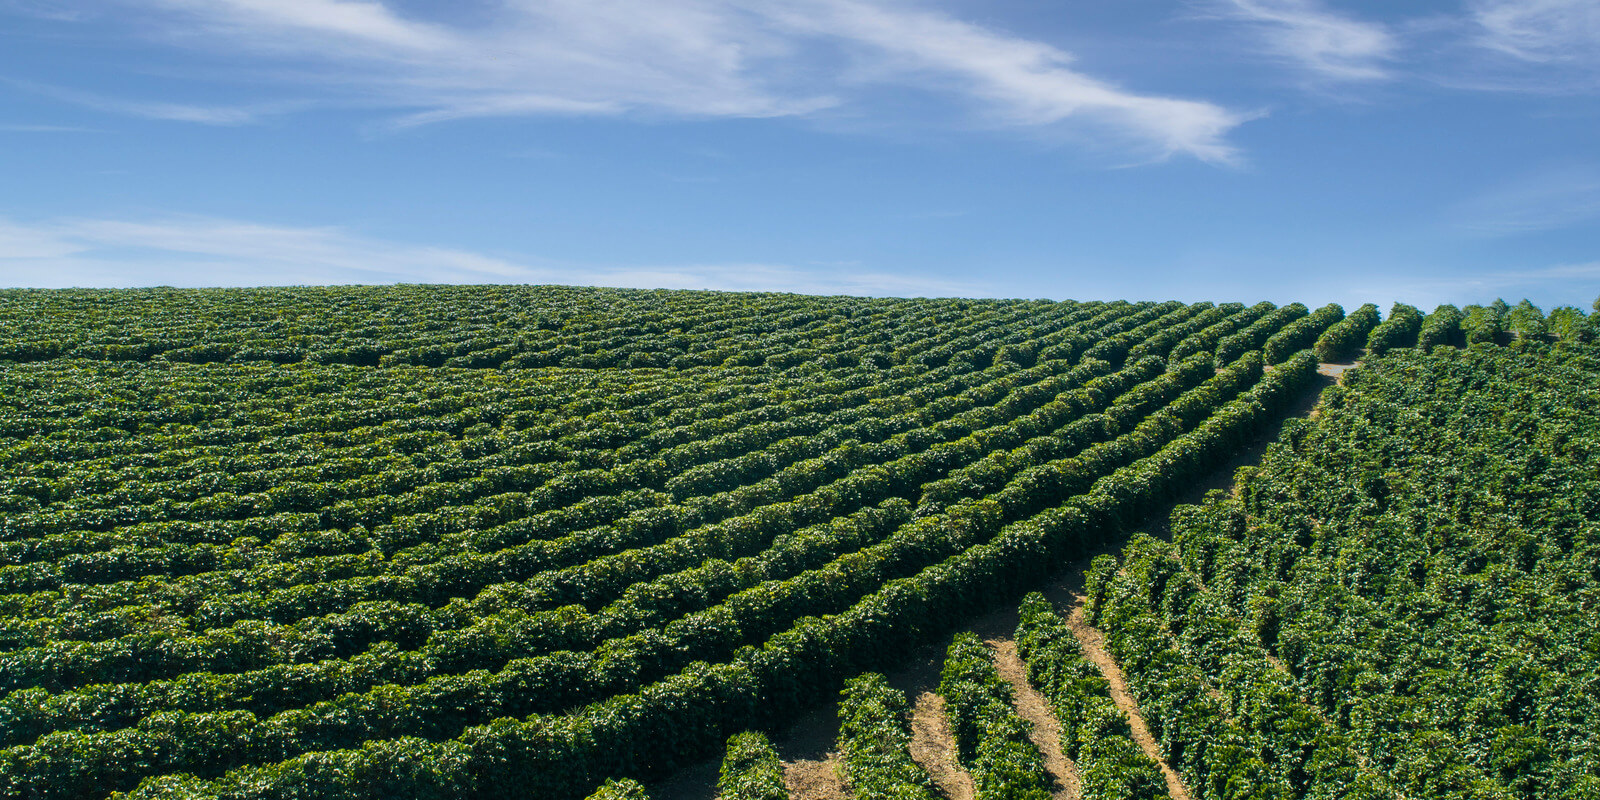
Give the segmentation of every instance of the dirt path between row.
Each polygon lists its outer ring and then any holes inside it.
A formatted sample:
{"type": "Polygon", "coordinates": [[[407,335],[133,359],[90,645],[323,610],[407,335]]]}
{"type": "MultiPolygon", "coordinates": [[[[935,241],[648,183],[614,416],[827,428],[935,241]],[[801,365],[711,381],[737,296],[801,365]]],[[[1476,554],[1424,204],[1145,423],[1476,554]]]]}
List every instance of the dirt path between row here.
{"type": "Polygon", "coordinates": [[[1082,647],[1085,657],[1097,666],[1110,685],[1110,694],[1113,701],[1128,719],[1134,741],[1145,754],[1157,763],[1166,782],[1171,800],[1192,800],[1193,796],[1184,782],[1163,757],[1158,743],[1152,734],[1128,688],[1125,676],[1119,666],[1106,650],[1105,638],[1099,630],[1090,625],[1083,612],[1081,599],[1072,608],[1068,618],[1068,625],[1082,647]]]}
{"type": "MultiPolygon", "coordinates": [[[[1107,651],[1104,634],[1088,623],[1083,613],[1082,572],[1088,566],[1091,556],[1070,569],[1068,579],[1070,598],[1052,598],[1058,608],[1068,607],[1067,623],[1083,649],[1085,656],[1097,666],[1108,681],[1112,698],[1128,719],[1134,740],[1143,752],[1158,764],[1173,800],[1191,800],[1194,796],[1181,778],[1162,756],[1159,746],[1128,688],[1125,674],[1107,651]]],[[[1210,490],[1230,492],[1234,489],[1236,471],[1240,467],[1258,464],[1269,445],[1277,440],[1285,421],[1295,418],[1314,418],[1316,407],[1323,390],[1341,381],[1344,373],[1357,366],[1358,362],[1343,363],[1320,363],[1312,386],[1285,412],[1280,420],[1232,458],[1192,486],[1171,504],[1154,514],[1134,530],[1143,530],[1164,538],[1170,537],[1168,518],[1172,509],[1179,505],[1199,503],[1210,490]]]]}
{"type": "MultiPolygon", "coordinates": [[[[935,693],[949,635],[912,652],[900,668],[885,675],[892,686],[906,692],[913,703],[913,756],[931,775],[948,800],[972,800],[975,794],[970,776],[956,762],[954,743],[943,715],[942,701],[935,693]]],[[[837,800],[848,795],[833,768],[837,756],[831,753],[837,734],[837,699],[803,715],[773,737],[774,744],[786,766],[786,780],[793,800],[837,800]]],[[[1310,417],[1323,389],[1333,385],[1353,364],[1321,364],[1312,386],[1252,443],[1129,531],[1144,531],[1163,539],[1171,535],[1166,520],[1176,505],[1199,503],[1210,489],[1232,490],[1237,467],[1257,464],[1287,419],[1310,417]]],[[[1081,619],[1083,575],[1095,555],[1119,553],[1126,537],[1120,535],[1062,570],[1044,586],[1036,587],[1059,609],[1073,609],[1068,621],[1094,661],[1121,692],[1119,707],[1138,713],[1120,669],[1105,652],[1103,636],[1081,619]]],[[[670,778],[647,787],[651,800],[707,800],[714,796],[720,756],[682,770],[670,778]]],[[[969,621],[961,630],[971,631],[989,643],[1011,642],[1019,617],[1013,604],[969,621]]],[[[1157,757],[1174,800],[1190,800],[1193,796],[1163,761],[1157,757]]],[[[1071,795],[1055,795],[1077,799],[1077,770],[1069,766],[1056,776],[1071,795]]],[[[1155,758],[1154,743],[1141,715],[1136,727],[1146,741],[1139,745],[1155,758]]],[[[1060,737],[1053,734],[1058,754],[1060,737]]]]}
{"type": "Polygon", "coordinates": [[[910,751],[912,758],[928,772],[935,785],[948,800],[972,800],[975,796],[975,785],[969,773],[960,765],[957,749],[945,710],[943,698],[931,690],[920,694],[915,700],[912,714],[910,751]]]}
{"type": "Polygon", "coordinates": [[[822,759],[802,759],[784,763],[784,776],[787,793],[792,798],[814,798],[818,800],[844,800],[850,796],[841,779],[841,763],[837,753],[830,753],[822,759]]]}
{"type": "Polygon", "coordinates": [[[1008,638],[988,641],[995,654],[994,660],[999,675],[1012,686],[1016,700],[1016,708],[1020,716],[1032,724],[1031,739],[1044,756],[1046,769],[1054,780],[1053,797],[1057,800],[1079,800],[1082,796],[1082,784],[1075,765],[1065,756],[1061,746],[1061,727],[1048,702],[1029,682],[1026,665],[1020,657],[1014,640],[1008,638]]]}

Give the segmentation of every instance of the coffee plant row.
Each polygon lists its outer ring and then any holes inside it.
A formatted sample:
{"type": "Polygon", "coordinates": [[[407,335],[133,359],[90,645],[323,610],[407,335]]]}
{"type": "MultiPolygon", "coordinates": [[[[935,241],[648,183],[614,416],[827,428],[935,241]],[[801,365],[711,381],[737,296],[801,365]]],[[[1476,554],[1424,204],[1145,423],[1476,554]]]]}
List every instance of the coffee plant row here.
{"type": "Polygon", "coordinates": [[[1016,632],[1017,649],[1026,662],[1030,682],[1042,692],[1061,724],[1062,753],[1075,763],[1081,784],[1080,796],[1086,800],[1155,800],[1168,797],[1167,788],[1157,763],[1144,754],[1134,741],[1127,716],[1112,700],[1109,684],[1098,667],[1087,658],[1063,617],[1041,594],[1033,593],[1025,597],[1019,611],[1020,622],[1016,632]]]}
{"type": "Polygon", "coordinates": [[[635,784],[722,751],[730,734],[766,728],[839,691],[845,677],[880,667],[1137,523],[1260,432],[1311,383],[1320,338],[1379,336],[1396,348],[1470,340],[1498,312],[1497,340],[1575,339],[1590,319],[1550,314],[1536,334],[1516,308],[1429,316],[1398,332],[1372,315],[1290,305],[868,299],[527,287],[380,288],[0,292],[0,686],[0,796],[51,799],[103,797],[584,797],[598,790],[631,797],[635,784]]]}
{"type": "Polygon", "coordinates": [[[959,632],[948,649],[938,688],[955,742],[959,762],[971,775],[978,800],[1044,800],[1051,797],[1052,779],[1046,769],[1043,754],[1031,738],[1033,726],[1019,715],[1012,686],[999,676],[988,648],[972,632],[959,632]]]}
{"type": "Polygon", "coordinates": [[[1138,535],[1117,558],[1098,558],[1088,576],[1089,615],[1103,630],[1167,758],[1199,798],[1600,798],[1600,623],[1595,613],[1600,579],[1600,349],[1565,330],[1550,344],[1525,307],[1479,309],[1395,313],[1371,335],[1390,347],[1324,393],[1316,421],[1291,420],[1258,467],[1241,470],[1237,491],[1173,513],[1171,543],[1138,535]],[[1433,350],[1405,349],[1396,329],[1419,332],[1433,350]]]}
{"type": "Polygon", "coordinates": [[[839,724],[838,749],[842,763],[840,777],[850,796],[858,800],[938,800],[941,796],[926,770],[913,760],[910,748],[912,734],[908,701],[905,693],[892,687],[881,673],[867,673],[846,682],[838,712],[839,724]]]}

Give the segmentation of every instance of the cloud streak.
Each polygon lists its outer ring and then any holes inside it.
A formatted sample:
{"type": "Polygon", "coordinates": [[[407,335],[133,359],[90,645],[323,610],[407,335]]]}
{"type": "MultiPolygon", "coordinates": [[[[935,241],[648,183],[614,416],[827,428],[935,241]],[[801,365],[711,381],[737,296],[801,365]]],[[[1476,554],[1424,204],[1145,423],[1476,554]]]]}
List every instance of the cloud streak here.
{"type": "Polygon", "coordinates": [[[1418,64],[1419,72],[1439,86],[1465,90],[1566,95],[1591,93],[1600,87],[1600,7],[1591,0],[1465,0],[1461,15],[1433,18],[1414,24],[1414,34],[1424,41],[1416,49],[1429,55],[1418,64]]]}
{"type": "Polygon", "coordinates": [[[1225,142],[1226,133],[1250,117],[1210,103],[1132,93],[1073,69],[1071,55],[1048,44],[1020,39],[937,13],[849,0],[824,0],[787,6],[781,20],[795,29],[849,41],[881,58],[876,68],[909,84],[926,75],[980,103],[989,110],[989,120],[997,125],[1052,126],[1082,116],[1137,134],[1159,149],[1162,156],[1184,152],[1207,161],[1226,163],[1235,160],[1235,150],[1225,142]]]}
{"type": "Polygon", "coordinates": [[[1459,305],[1491,302],[1496,296],[1514,302],[1525,297],[1546,310],[1561,305],[1576,305],[1587,309],[1596,292],[1600,292],[1600,260],[1505,270],[1467,271],[1448,271],[1440,274],[1410,276],[1395,274],[1356,276],[1345,284],[1349,299],[1339,298],[1348,306],[1361,302],[1376,302],[1381,306],[1394,301],[1410,303],[1426,312],[1443,303],[1459,305]]]}
{"type": "Polygon", "coordinates": [[[30,18],[59,21],[76,21],[82,19],[84,15],[80,11],[61,8],[59,3],[48,0],[0,0],[0,12],[7,12],[30,18]]]}
{"type": "Polygon", "coordinates": [[[204,106],[190,104],[134,100],[29,81],[0,78],[1,82],[21,90],[98,111],[150,119],[185,122],[219,126],[238,126],[252,123],[265,116],[283,113],[303,106],[303,104],[261,104],[250,106],[204,106]]]}
{"type": "Polygon", "coordinates": [[[1481,0],[1473,4],[1471,19],[1479,29],[1476,41],[1481,46],[1521,61],[1543,64],[1584,64],[1590,66],[1600,65],[1600,7],[1590,0],[1481,0]]]}
{"type": "Polygon", "coordinates": [[[1591,0],[1463,0],[1458,12],[1426,15],[1404,14],[1385,23],[1332,9],[1324,0],[1188,0],[1203,18],[1234,23],[1253,37],[1257,50],[1279,62],[1295,66],[1318,90],[1336,84],[1347,87],[1407,78],[1457,90],[1561,94],[1589,93],[1600,87],[1600,5],[1591,0]]]}
{"type": "MultiPolygon", "coordinates": [[[[426,17],[384,0],[111,0],[160,41],[209,50],[237,68],[277,67],[271,74],[326,103],[388,106],[400,125],[421,125],[471,117],[549,115],[650,115],[683,118],[747,118],[815,115],[829,109],[886,114],[872,101],[874,90],[913,91],[965,108],[979,128],[1022,130],[1072,129],[1155,158],[1186,155],[1219,164],[1237,159],[1227,135],[1253,115],[1205,101],[1134,91],[1083,71],[1070,54],[1053,45],[971,22],[904,0],[508,0],[493,4],[437,7],[426,17]]],[[[113,112],[214,124],[240,124],[274,111],[266,107],[217,108],[135,102],[57,91],[59,98],[113,112]]]]}
{"type": "Polygon", "coordinates": [[[967,283],[863,269],[806,269],[787,265],[755,263],[626,266],[559,263],[482,254],[465,250],[374,239],[331,227],[293,227],[196,216],[177,216],[151,220],[71,219],[26,223],[0,218],[0,287],[228,286],[423,283],[517,283],[743,291],[781,291],[811,294],[985,296],[983,288],[967,283]]]}
{"type": "Polygon", "coordinates": [[[1314,0],[1216,0],[1205,7],[1217,16],[1245,24],[1251,28],[1264,50],[1275,58],[1294,64],[1320,79],[1331,81],[1372,81],[1390,77],[1389,63],[1397,56],[1400,40],[1382,24],[1357,19],[1330,11],[1314,0]]]}
{"type": "Polygon", "coordinates": [[[82,133],[95,132],[94,129],[84,127],[41,124],[0,123],[0,132],[15,133],[82,133]]]}

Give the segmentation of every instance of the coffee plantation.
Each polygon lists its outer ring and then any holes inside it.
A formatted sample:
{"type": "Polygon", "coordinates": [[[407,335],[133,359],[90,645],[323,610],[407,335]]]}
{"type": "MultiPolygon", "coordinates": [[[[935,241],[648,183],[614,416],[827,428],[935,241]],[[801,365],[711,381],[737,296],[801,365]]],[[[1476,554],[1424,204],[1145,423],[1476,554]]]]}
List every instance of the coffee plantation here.
{"type": "MultiPolygon", "coordinates": [[[[44,800],[102,798],[646,797],[648,784],[708,759],[724,763],[719,797],[783,796],[782,767],[767,735],[809,708],[841,697],[844,784],[865,797],[939,797],[906,748],[906,697],[876,673],[1113,544],[1271,429],[1318,385],[1318,361],[1367,355],[1311,422],[1293,422],[1237,496],[1178,511],[1171,544],[1142,535],[1089,571],[1088,600],[1173,766],[1201,797],[1597,797],[1590,599],[1595,380],[1592,314],[1501,303],[1433,310],[1227,303],[887,299],[540,287],[399,286],[270,289],[0,290],[0,796],[44,800]]],[[[1053,705],[1092,797],[1158,797],[1166,788],[1048,602],[1030,597],[1018,635],[1033,680],[1053,705]]],[[[957,635],[942,692],[981,797],[1048,797],[1050,781],[982,642],[957,635]]]]}

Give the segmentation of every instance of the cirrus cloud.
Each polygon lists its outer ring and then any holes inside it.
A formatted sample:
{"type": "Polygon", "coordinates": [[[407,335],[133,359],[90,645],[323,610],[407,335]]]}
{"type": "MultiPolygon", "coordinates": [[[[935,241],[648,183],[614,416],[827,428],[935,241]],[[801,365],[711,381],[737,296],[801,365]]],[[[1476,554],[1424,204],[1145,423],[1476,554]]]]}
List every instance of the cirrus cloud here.
{"type": "Polygon", "coordinates": [[[877,296],[989,296],[993,291],[979,284],[865,268],[861,265],[793,265],[777,263],[609,264],[569,263],[374,238],[335,227],[290,226],[192,215],[171,215],[147,219],[84,218],[23,222],[0,217],[0,287],[58,288],[75,287],[322,285],[408,283],[556,284],[646,288],[764,291],[877,296]]]}
{"type": "MultiPolygon", "coordinates": [[[[653,115],[681,118],[797,117],[840,109],[859,114],[890,113],[872,99],[875,91],[915,92],[936,99],[977,127],[995,130],[1069,130],[1156,160],[1182,154],[1213,163],[1234,163],[1239,155],[1227,136],[1255,114],[1207,101],[1138,91],[1092,74],[1056,45],[958,18],[951,13],[904,0],[520,0],[436,8],[427,15],[388,0],[102,0],[97,4],[123,13],[105,12],[162,43],[211,52],[226,67],[275,81],[314,98],[297,107],[345,104],[389,108],[398,125],[418,125],[474,117],[548,115],[589,116],[653,115]]],[[[163,102],[94,98],[56,88],[60,98],[122,113],[225,124],[298,109],[292,104],[207,109],[163,102]]]]}
{"type": "Polygon", "coordinates": [[[1567,63],[1600,66],[1600,6],[1589,0],[1480,0],[1473,4],[1471,19],[1480,28],[1476,40],[1479,45],[1522,61],[1547,64],[1567,63]]]}
{"type": "Polygon", "coordinates": [[[1292,63],[1320,79],[1335,81],[1367,81],[1391,77],[1387,64],[1396,57],[1401,42],[1384,24],[1332,12],[1315,0],[1217,0],[1203,6],[1217,17],[1243,23],[1253,28],[1261,47],[1275,58],[1292,63]]]}

